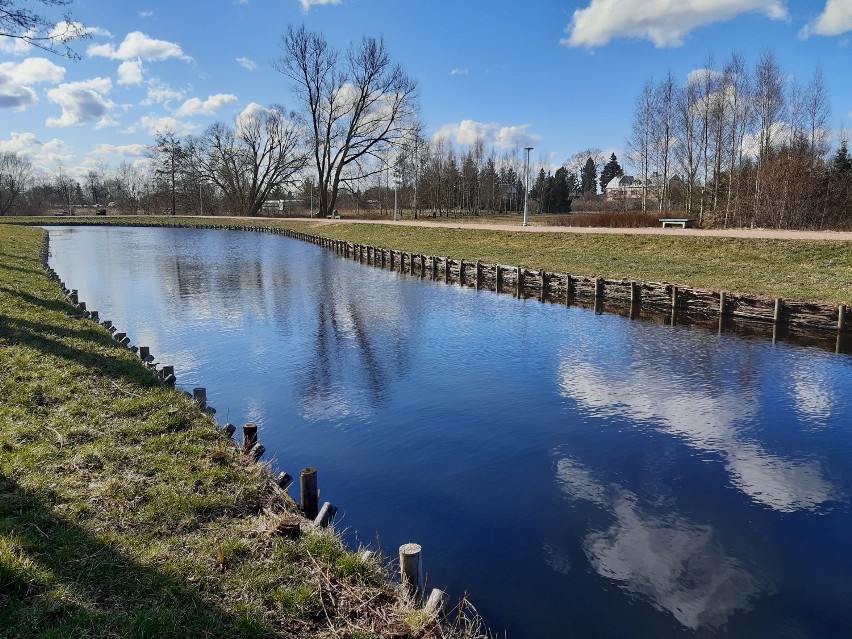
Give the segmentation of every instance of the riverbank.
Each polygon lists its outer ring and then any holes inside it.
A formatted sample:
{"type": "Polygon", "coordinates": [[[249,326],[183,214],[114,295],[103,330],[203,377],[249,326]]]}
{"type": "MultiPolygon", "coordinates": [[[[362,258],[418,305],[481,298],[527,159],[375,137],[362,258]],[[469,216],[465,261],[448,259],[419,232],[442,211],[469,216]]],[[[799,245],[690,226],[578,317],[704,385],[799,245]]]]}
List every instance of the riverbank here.
{"type": "Polygon", "coordinates": [[[281,521],[298,515],[296,507],[264,468],[241,453],[183,393],[157,382],[131,352],[117,344],[107,332],[65,301],[56,284],[45,275],[39,253],[44,237],[39,229],[2,225],[0,229],[0,534],[0,624],[5,638],[58,637],[419,637],[443,637],[433,619],[409,605],[377,560],[346,550],[333,534],[305,523],[297,539],[278,534],[281,521]]]}
{"type": "MultiPolygon", "coordinates": [[[[831,304],[852,304],[852,239],[836,233],[795,235],[748,230],[715,232],[674,229],[566,229],[562,227],[529,227],[525,229],[498,226],[463,224],[457,225],[424,221],[402,223],[290,219],[170,217],[88,218],[88,222],[124,224],[152,224],[177,221],[188,224],[234,221],[242,225],[281,226],[340,240],[430,255],[445,255],[466,261],[521,265],[532,270],[543,269],[553,272],[568,272],[590,277],[667,282],[685,287],[775,298],[779,297],[831,304]]],[[[0,221],[47,224],[81,223],[87,220],[80,218],[8,218],[0,221]]]]}

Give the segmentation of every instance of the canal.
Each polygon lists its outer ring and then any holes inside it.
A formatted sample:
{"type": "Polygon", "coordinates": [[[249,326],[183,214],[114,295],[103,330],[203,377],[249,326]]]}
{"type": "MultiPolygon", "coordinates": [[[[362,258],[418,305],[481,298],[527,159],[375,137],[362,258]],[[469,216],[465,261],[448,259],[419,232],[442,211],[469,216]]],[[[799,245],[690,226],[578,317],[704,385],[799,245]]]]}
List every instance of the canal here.
{"type": "Polygon", "coordinates": [[[50,227],[51,265],[88,306],[175,369],[179,387],[205,386],[220,423],[256,422],[273,467],[296,475],[301,467],[317,466],[321,498],[340,506],[336,524],[352,546],[362,542],[393,557],[402,542],[420,542],[429,585],[447,590],[456,601],[465,591],[494,632],[511,637],[836,637],[852,635],[852,515],[852,356],[684,326],[667,326],[433,282],[355,263],[316,246],[279,236],[248,232],[158,228],[50,227]]]}

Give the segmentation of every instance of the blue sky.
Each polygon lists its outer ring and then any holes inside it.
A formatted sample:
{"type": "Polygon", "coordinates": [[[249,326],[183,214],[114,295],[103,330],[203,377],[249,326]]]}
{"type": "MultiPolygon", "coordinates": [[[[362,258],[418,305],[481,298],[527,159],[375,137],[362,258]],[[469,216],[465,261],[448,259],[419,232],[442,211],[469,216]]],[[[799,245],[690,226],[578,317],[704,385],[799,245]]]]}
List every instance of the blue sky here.
{"type": "Polygon", "coordinates": [[[91,38],[74,45],[82,60],[74,62],[0,38],[0,151],[22,152],[49,175],[59,164],[78,177],[92,166],[139,160],[157,129],[170,128],[179,134],[199,133],[216,120],[230,121],[250,104],[296,106],[288,81],[271,66],[280,53],[280,37],[289,24],[323,32],[330,42],[342,48],[366,35],[383,37],[391,54],[417,80],[426,135],[443,135],[463,145],[479,133],[500,152],[516,146],[534,146],[533,160],[558,166],[574,153],[593,146],[621,154],[630,126],[635,100],[646,80],[671,72],[682,82],[691,70],[704,67],[710,55],[720,67],[734,50],[753,65],[766,48],[773,51],[784,73],[804,84],[820,66],[830,95],[832,129],[852,129],[852,0],[530,0],[524,3],[504,1],[304,0],[153,0],[129,3],[112,0],[75,0],[74,15],[91,29],[91,38]]]}

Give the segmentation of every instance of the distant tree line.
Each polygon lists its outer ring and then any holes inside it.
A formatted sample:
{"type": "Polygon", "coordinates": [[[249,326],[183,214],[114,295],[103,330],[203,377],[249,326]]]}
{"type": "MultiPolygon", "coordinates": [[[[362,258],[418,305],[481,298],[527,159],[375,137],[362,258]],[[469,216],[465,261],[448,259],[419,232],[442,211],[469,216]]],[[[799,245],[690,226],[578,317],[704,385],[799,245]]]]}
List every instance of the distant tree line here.
{"type": "Polygon", "coordinates": [[[711,58],[683,84],[677,83],[670,72],[659,81],[649,80],[636,100],[632,128],[628,141],[629,162],[644,186],[642,209],[654,208],[660,212],[679,211],[708,225],[786,228],[850,226],[852,215],[849,210],[852,173],[849,169],[847,143],[843,135],[835,155],[830,154],[828,94],[819,68],[805,85],[787,77],[771,52],[765,52],[755,67],[750,69],[736,53],[719,69],[711,58]]]}

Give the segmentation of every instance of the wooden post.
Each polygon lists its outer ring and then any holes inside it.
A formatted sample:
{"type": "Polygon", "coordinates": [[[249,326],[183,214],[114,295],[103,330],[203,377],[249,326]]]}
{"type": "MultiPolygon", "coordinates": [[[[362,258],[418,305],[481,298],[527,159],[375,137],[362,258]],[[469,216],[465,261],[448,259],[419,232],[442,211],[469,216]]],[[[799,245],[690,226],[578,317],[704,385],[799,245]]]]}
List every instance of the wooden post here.
{"type": "Polygon", "coordinates": [[[672,285],[671,290],[671,306],[674,310],[677,306],[678,290],[677,286],[672,285]]]}
{"type": "Polygon", "coordinates": [[[464,278],[464,272],[465,264],[463,258],[459,263],[459,280],[460,286],[462,286],[463,287],[465,283],[464,278]]]}
{"type": "Polygon", "coordinates": [[[426,262],[424,254],[420,254],[420,275],[421,279],[425,278],[426,266],[426,262]]]}
{"type": "Polygon", "coordinates": [[[776,298],[775,301],[774,311],[773,318],[773,323],[777,325],[780,322],[783,303],[782,298],[776,298]]]}
{"type": "Polygon", "coordinates": [[[139,358],[143,360],[144,362],[150,355],[150,348],[146,346],[140,346],[139,349],[138,354],[139,358]]]}
{"type": "Polygon", "coordinates": [[[392,249],[390,252],[390,261],[389,259],[390,267],[389,265],[390,270],[394,270],[394,255],[395,253],[392,249]]]}
{"type": "Polygon", "coordinates": [[[446,255],[444,259],[445,261],[445,283],[449,283],[450,281],[450,258],[446,255]]]}
{"type": "Polygon", "coordinates": [[[409,253],[409,263],[410,275],[414,276],[416,274],[415,265],[415,254],[413,253],[409,253]]]}
{"type": "Polygon", "coordinates": [[[837,331],[843,331],[845,326],[846,306],[842,304],[838,308],[838,316],[837,331]]]}
{"type": "Polygon", "coordinates": [[[317,470],[313,467],[306,467],[300,471],[300,483],[301,509],[306,518],[315,519],[318,513],[318,501],[317,470]]]}
{"type": "Polygon", "coordinates": [[[265,448],[262,444],[258,443],[250,449],[249,454],[254,460],[256,463],[260,459],[265,452],[265,448]]]}
{"type": "Polygon", "coordinates": [[[448,599],[448,595],[440,589],[434,588],[431,592],[424,607],[424,612],[430,616],[435,616],[443,614],[448,599]]]}
{"type": "Polygon", "coordinates": [[[399,547],[399,556],[401,579],[402,583],[406,588],[410,597],[416,597],[422,592],[423,584],[421,545],[414,543],[406,543],[399,547]]]}
{"type": "Polygon", "coordinates": [[[566,306],[569,306],[570,304],[573,292],[573,285],[572,278],[570,273],[566,273],[565,276],[566,281],[565,285],[566,291],[566,306]]]}
{"type": "Polygon", "coordinates": [[[540,301],[545,303],[547,295],[547,274],[544,269],[540,269],[539,273],[541,281],[541,288],[540,301]]]}
{"type": "Polygon", "coordinates": [[[314,524],[324,528],[329,526],[333,521],[334,517],[338,511],[338,508],[329,502],[325,502],[320,510],[314,520],[314,524]]]}
{"type": "Polygon", "coordinates": [[[431,266],[430,279],[432,280],[436,280],[437,278],[436,263],[436,258],[434,255],[430,256],[430,262],[431,266]]]}
{"type": "Polygon", "coordinates": [[[594,299],[597,300],[601,295],[601,278],[597,276],[594,280],[594,299]]]}
{"type": "Polygon", "coordinates": [[[278,485],[281,489],[286,491],[288,487],[292,484],[293,480],[292,476],[288,473],[282,471],[278,476],[276,481],[278,485]]]}
{"type": "Polygon", "coordinates": [[[495,292],[499,294],[501,287],[501,270],[499,264],[495,264],[495,292]]]}
{"type": "Polygon", "coordinates": [[[99,322],[99,315],[98,311],[91,311],[90,313],[90,317],[93,321],[98,322],[99,322]]]}
{"type": "Polygon", "coordinates": [[[720,316],[724,316],[726,312],[726,292],[721,290],[719,300],[719,312],[720,316]]]}
{"type": "Polygon", "coordinates": [[[170,365],[164,365],[161,369],[161,375],[164,379],[169,376],[174,374],[174,366],[170,365]]]}
{"type": "Polygon", "coordinates": [[[206,389],[202,387],[197,387],[193,389],[193,397],[194,401],[199,408],[203,410],[207,407],[207,402],[206,389]]]}
{"type": "Polygon", "coordinates": [[[517,293],[517,298],[521,300],[524,296],[523,291],[523,270],[520,265],[516,267],[517,293]]]}
{"type": "Polygon", "coordinates": [[[222,429],[230,440],[231,436],[232,437],[236,430],[236,428],[233,424],[229,423],[226,423],[222,429]]]}
{"type": "Polygon", "coordinates": [[[478,259],[476,263],[475,279],[476,277],[475,284],[475,290],[479,290],[481,282],[481,263],[478,259]]]}
{"type": "Polygon", "coordinates": [[[258,426],[254,423],[245,423],[242,428],[242,446],[243,452],[248,452],[257,444],[258,438],[258,426]]]}

